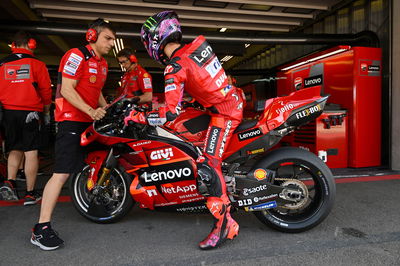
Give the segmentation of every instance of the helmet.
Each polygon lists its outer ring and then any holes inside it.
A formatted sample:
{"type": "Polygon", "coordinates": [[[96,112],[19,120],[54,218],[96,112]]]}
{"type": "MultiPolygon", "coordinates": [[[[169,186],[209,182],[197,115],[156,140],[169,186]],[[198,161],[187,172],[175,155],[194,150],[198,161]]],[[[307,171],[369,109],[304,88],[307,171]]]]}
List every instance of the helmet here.
{"type": "Polygon", "coordinates": [[[148,18],[141,28],[141,40],[151,58],[162,64],[167,65],[168,60],[163,51],[166,45],[171,42],[180,42],[182,38],[182,34],[178,16],[174,11],[163,11],[148,18]]]}

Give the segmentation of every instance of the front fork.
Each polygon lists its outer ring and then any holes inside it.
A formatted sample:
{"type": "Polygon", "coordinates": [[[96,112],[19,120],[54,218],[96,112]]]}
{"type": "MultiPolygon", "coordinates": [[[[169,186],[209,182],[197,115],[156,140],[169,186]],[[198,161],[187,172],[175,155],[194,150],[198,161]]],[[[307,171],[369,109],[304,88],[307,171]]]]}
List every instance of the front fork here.
{"type": "Polygon", "coordinates": [[[104,164],[103,170],[100,177],[98,181],[98,185],[102,186],[104,185],[105,187],[108,183],[111,170],[112,169],[116,167],[118,162],[113,153],[113,148],[111,148],[108,154],[104,164]]]}

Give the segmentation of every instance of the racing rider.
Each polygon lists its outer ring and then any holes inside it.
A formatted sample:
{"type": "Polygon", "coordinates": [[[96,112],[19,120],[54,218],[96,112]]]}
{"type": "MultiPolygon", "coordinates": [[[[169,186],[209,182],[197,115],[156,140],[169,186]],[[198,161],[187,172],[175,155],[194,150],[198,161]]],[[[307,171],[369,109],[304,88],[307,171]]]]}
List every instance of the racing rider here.
{"type": "Polygon", "coordinates": [[[226,193],[226,185],[221,169],[221,164],[225,146],[228,145],[232,133],[241,121],[243,100],[236,87],[228,85],[226,75],[217,57],[203,36],[199,36],[188,45],[181,45],[182,33],[177,13],[171,11],[163,11],[147,19],[141,30],[141,36],[143,44],[151,57],[158,62],[167,65],[164,72],[165,80],[165,107],[147,114],[134,111],[126,118],[126,123],[133,121],[139,123],[147,123],[151,125],[160,125],[168,121],[174,120],[179,114],[181,101],[183,96],[184,90],[197,100],[201,104],[208,109],[211,116],[203,151],[204,156],[200,156],[197,161],[199,183],[207,186],[207,192],[199,191],[208,198],[206,206],[214,217],[214,226],[210,233],[198,246],[202,249],[209,249],[217,247],[227,239],[232,239],[238,234],[239,226],[232,218],[230,214],[230,201],[226,193]]]}
{"type": "Polygon", "coordinates": [[[117,59],[119,63],[126,71],[121,80],[121,85],[118,91],[118,96],[125,94],[127,98],[138,98],[138,104],[151,103],[152,99],[152,79],[150,75],[142,66],[138,64],[138,61],[132,50],[128,48],[124,48],[117,53],[117,59]]]}

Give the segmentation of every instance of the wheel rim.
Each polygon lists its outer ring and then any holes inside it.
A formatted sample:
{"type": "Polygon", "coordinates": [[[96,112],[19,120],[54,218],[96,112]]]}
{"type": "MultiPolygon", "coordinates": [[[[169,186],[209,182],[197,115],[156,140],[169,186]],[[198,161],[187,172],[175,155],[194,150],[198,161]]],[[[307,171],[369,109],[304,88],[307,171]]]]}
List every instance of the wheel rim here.
{"type": "Polygon", "coordinates": [[[301,199],[301,204],[296,204],[280,207],[272,209],[264,210],[262,212],[264,216],[271,216],[277,220],[283,221],[286,223],[300,223],[310,219],[316,215],[323,205],[326,194],[327,186],[325,178],[321,172],[321,171],[314,167],[303,162],[285,161],[274,165],[268,169],[274,169],[276,172],[276,177],[274,181],[275,185],[285,186],[291,188],[302,190],[307,189],[306,193],[302,193],[308,198],[304,199],[301,199]]]}
{"type": "MultiPolygon", "coordinates": [[[[112,216],[119,212],[122,208],[125,202],[128,195],[126,182],[122,175],[118,169],[113,169],[110,173],[110,181],[106,187],[105,191],[102,196],[96,198],[95,200],[97,204],[101,204],[105,207],[108,212],[110,216],[112,216]]],[[[74,197],[77,205],[84,213],[88,213],[89,206],[92,199],[94,197],[92,193],[87,187],[88,173],[89,175],[90,170],[89,166],[85,166],[85,168],[79,173],[75,179],[73,186],[74,190],[74,197]]]]}

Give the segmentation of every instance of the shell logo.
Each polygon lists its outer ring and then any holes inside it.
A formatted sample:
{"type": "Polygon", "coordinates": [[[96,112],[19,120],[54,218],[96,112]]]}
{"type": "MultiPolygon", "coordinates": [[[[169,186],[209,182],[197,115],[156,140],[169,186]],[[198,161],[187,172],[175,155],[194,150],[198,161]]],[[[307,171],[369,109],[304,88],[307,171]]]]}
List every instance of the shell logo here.
{"type": "Polygon", "coordinates": [[[258,180],[262,180],[266,178],[267,176],[267,172],[263,169],[256,169],[254,172],[254,177],[258,180]]]}

